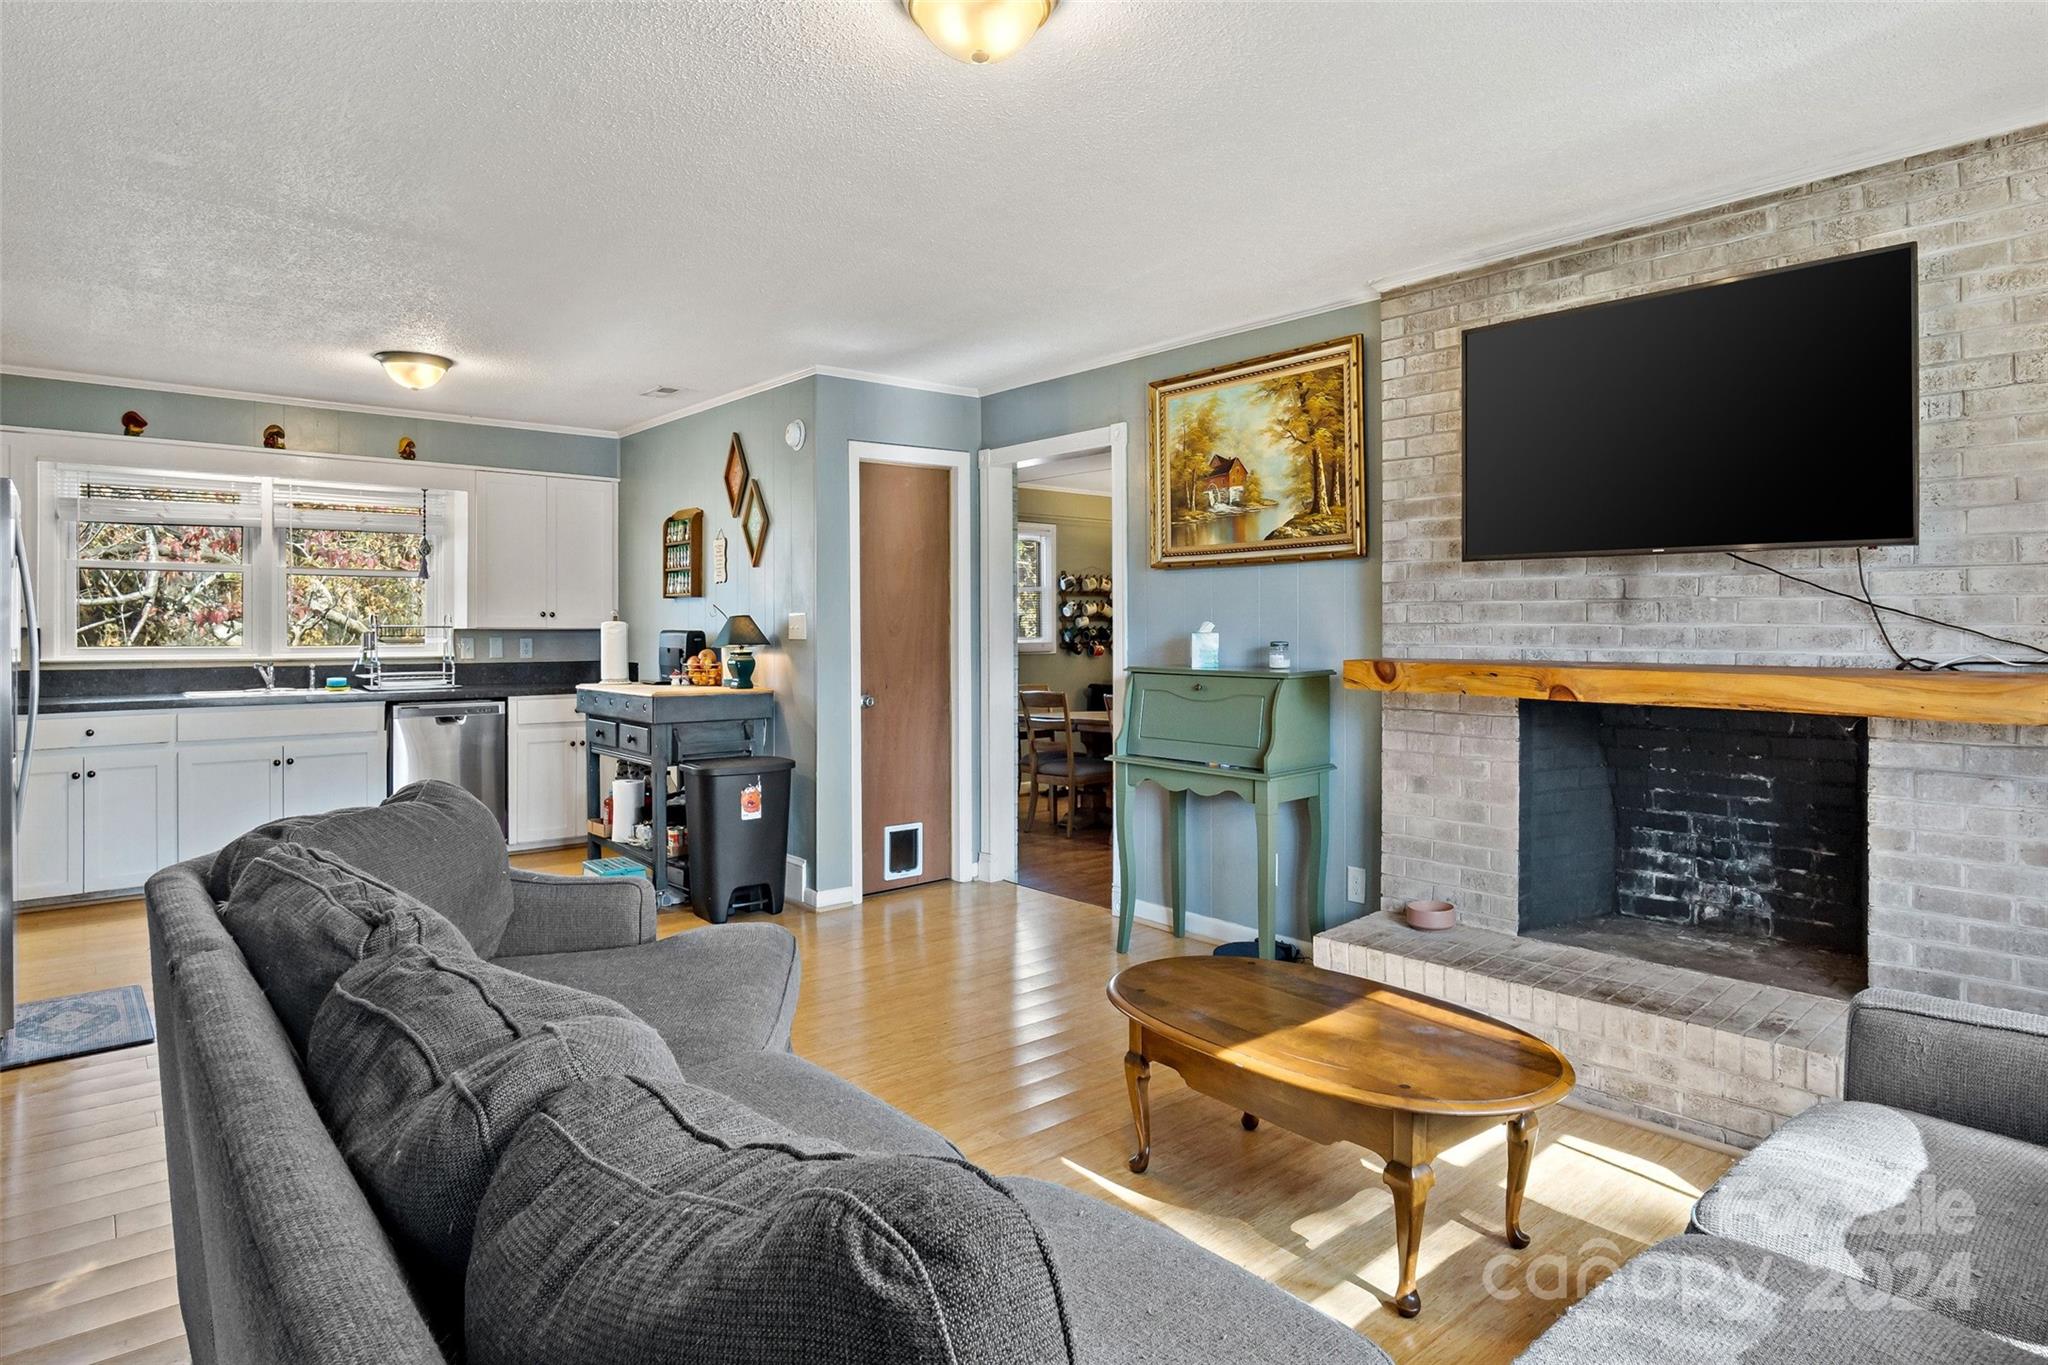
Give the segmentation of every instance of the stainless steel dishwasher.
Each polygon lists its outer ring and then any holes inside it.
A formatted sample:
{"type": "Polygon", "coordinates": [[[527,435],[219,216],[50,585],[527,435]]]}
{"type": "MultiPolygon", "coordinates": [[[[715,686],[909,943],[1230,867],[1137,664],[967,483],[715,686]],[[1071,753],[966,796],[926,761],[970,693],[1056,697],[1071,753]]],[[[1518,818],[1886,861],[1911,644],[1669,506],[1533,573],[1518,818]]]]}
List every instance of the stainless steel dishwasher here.
{"type": "Polygon", "coordinates": [[[503,830],[507,827],[507,735],[506,704],[502,701],[455,701],[447,702],[393,703],[390,713],[389,785],[392,792],[417,781],[436,779],[452,783],[472,793],[492,811],[503,830]]]}

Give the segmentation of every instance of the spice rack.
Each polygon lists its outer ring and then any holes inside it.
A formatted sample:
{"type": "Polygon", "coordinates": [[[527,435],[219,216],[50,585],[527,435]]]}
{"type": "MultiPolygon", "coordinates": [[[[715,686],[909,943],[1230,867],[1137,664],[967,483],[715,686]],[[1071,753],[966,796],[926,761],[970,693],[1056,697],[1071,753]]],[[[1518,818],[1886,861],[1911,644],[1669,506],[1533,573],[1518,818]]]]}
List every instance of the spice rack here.
{"type": "Polygon", "coordinates": [[[672,599],[701,596],[703,579],[703,511],[697,508],[683,508],[676,511],[664,520],[661,539],[663,560],[662,571],[663,597],[672,599]]]}

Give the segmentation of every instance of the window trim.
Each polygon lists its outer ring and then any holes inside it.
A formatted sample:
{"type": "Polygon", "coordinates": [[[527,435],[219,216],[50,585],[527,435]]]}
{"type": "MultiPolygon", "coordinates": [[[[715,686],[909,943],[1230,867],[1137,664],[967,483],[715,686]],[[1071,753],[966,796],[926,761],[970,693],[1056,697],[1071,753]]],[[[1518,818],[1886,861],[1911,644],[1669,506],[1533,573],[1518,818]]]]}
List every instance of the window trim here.
{"type": "MultiPolygon", "coordinates": [[[[356,657],[359,646],[288,646],[288,579],[295,573],[319,577],[405,577],[402,571],[345,569],[293,569],[286,561],[289,524],[278,521],[280,488],[325,485],[340,489],[375,489],[411,493],[417,485],[379,483],[372,477],[324,479],[302,475],[264,474],[45,458],[36,464],[38,499],[51,535],[37,558],[46,608],[45,659],[51,663],[126,666],[145,664],[241,664],[259,661],[318,662],[356,657]],[[243,643],[232,647],[83,647],[78,644],[77,571],[103,562],[82,559],[76,554],[78,518],[57,493],[66,472],[82,468],[117,472],[141,480],[156,477],[170,482],[223,478],[258,485],[256,518],[232,522],[244,528],[241,565],[175,565],[203,572],[239,572],[243,579],[243,643]]],[[[430,495],[444,500],[440,525],[435,528],[435,572],[427,582],[424,616],[428,622],[459,628],[466,624],[467,604],[460,564],[466,562],[467,491],[430,486],[430,495]]],[[[420,645],[384,645],[386,656],[438,656],[442,643],[434,639],[420,645]]],[[[179,524],[211,524],[197,517],[179,524]]]]}
{"type": "Polygon", "coordinates": [[[1034,589],[1017,582],[1014,568],[1016,556],[1013,548],[1012,603],[1013,635],[1015,631],[1015,597],[1026,592],[1035,592],[1039,599],[1040,634],[1035,637],[1017,635],[1015,645],[1017,653],[1049,654],[1057,651],[1058,608],[1055,590],[1058,576],[1057,546],[1058,528],[1050,523],[1018,521],[1014,535],[1017,541],[1036,540],[1040,545],[1040,582],[1034,589]]]}

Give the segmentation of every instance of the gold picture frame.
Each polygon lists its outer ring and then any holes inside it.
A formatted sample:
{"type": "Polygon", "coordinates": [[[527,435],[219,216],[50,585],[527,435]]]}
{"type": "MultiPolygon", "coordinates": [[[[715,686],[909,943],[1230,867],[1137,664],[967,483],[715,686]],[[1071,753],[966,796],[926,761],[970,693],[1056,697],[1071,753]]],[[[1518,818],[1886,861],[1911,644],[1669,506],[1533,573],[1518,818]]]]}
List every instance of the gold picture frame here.
{"type": "Polygon", "coordinates": [[[1150,383],[1149,481],[1151,564],[1158,569],[1355,557],[1366,553],[1362,335],[1353,335],[1150,383]]]}

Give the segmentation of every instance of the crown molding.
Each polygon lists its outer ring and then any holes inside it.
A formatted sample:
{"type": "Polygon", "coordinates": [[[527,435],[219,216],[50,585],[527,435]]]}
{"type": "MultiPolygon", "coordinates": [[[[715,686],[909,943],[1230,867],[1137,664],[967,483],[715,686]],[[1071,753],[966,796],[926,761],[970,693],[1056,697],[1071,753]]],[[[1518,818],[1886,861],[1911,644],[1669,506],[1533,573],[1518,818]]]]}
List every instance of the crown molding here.
{"type": "Polygon", "coordinates": [[[1732,210],[1746,201],[1782,194],[1809,184],[1859,172],[1875,171],[1890,163],[1932,153],[1956,150],[1999,136],[2029,131],[2041,125],[2036,121],[1969,134],[1878,144],[1795,175],[1777,176],[1717,190],[1673,196],[1648,209],[1622,217],[1588,216],[1566,225],[1496,242],[1425,266],[1395,272],[1374,282],[1381,297],[1426,283],[1465,275],[1492,266],[1504,267],[1523,258],[1575,248],[1596,239],[1648,229],[1670,221],[1724,208],[1732,210]]]}
{"type": "Polygon", "coordinates": [[[621,428],[616,434],[621,439],[766,391],[813,376],[818,372],[815,367],[807,367],[691,403],[684,407],[621,428]]]}
{"type": "Polygon", "coordinates": [[[970,398],[981,398],[984,392],[980,389],[912,378],[893,376],[835,367],[817,366],[810,372],[817,375],[886,386],[932,392],[970,398]]]}
{"type": "Polygon", "coordinates": [[[979,396],[986,397],[1156,355],[1181,348],[1377,301],[1381,297],[1379,289],[1369,288],[1356,293],[1338,297],[1293,311],[1259,317],[1147,344],[1080,362],[1069,363],[1051,372],[1026,372],[1022,377],[1010,378],[983,387],[979,396]]]}
{"type": "Polygon", "coordinates": [[[5,364],[0,364],[0,372],[24,377],[253,402],[319,410],[346,412],[568,435],[615,439],[620,434],[611,430],[539,423],[415,409],[346,403],[248,391],[233,390],[5,364]]]}

